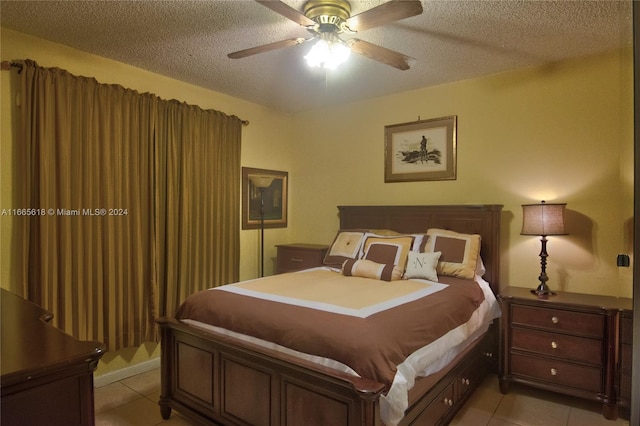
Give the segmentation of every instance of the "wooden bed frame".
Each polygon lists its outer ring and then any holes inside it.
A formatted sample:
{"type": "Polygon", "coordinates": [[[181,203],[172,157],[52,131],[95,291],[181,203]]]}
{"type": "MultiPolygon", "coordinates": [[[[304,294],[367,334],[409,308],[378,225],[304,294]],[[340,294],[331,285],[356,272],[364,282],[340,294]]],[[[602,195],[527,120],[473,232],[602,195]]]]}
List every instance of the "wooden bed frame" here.
{"type": "MultiPolygon", "coordinates": [[[[171,318],[158,319],[162,343],[161,361],[162,383],[159,403],[163,419],[169,418],[172,408],[189,418],[204,424],[320,426],[330,425],[367,426],[381,425],[378,400],[384,389],[381,383],[351,376],[226,336],[198,330],[171,318]]],[[[441,228],[466,233],[476,233],[482,236],[481,254],[486,268],[485,278],[497,294],[499,278],[501,205],[462,205],[458,206],[340,206],[340,229],[388,229],[408,233],[424,233],[429,228],[441,228]]],[[[424,390],[414,392],[401,425],[447,424],[497,361],[493,355],[498,353],[495,331],[493,326],[486,335],[455,360],[453,364],[430,380],[424,390]]]]}

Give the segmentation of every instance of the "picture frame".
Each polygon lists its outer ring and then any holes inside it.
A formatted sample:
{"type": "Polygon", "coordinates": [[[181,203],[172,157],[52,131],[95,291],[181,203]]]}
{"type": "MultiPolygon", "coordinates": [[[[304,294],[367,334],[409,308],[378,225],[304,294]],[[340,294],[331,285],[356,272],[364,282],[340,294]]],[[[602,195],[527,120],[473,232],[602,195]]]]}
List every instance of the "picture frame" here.
{"type": "Polygon", "coordinates": [[[455,180],[457,176],[457,115],[385,126],[385,183],[392,182],[455,180]]]}
{"type": "Polygon", "coordinates": [[[242,229],[261,229],[261,216],[260,212],[261,204],[261,193],[263,190],[264,210],[264,228],[282,228],[287,227],[288,193],[288,172],[254,168],[242,167],[242,207],[243,211],[242,216],[242,229]],[[261,185],[268,185],[261,190],[261,185]]]}

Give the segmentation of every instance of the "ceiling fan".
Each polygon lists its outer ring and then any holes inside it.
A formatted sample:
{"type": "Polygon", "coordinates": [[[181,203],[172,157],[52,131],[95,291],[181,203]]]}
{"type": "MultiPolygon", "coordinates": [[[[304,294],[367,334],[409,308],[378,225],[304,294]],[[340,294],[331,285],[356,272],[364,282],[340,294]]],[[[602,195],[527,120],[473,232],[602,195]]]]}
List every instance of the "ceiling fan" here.
{"type": "Polygon", "coordinates": [[[260,4],[304,27],[313,35],[308,38],[293,38],[238,51],[228,54],[228,58],[237,59],[282,48],[296,45],[313,40],[319,40],[305,58],[312,65],[333,68],[352,51],[356,53],[401,70],[409,70],[411,58],[403,54],[357,38],[341,39],[340,34],[354,34],[361,31],[417,15],[423,12],[421,0],[392,0],[351,17],[351,4],[345,0],[308,0],[304,5],[302,13],[279,0],[255,0],[260,4]],[[316,56],[318,52],[333,55],[329,59],[316,56]]]}

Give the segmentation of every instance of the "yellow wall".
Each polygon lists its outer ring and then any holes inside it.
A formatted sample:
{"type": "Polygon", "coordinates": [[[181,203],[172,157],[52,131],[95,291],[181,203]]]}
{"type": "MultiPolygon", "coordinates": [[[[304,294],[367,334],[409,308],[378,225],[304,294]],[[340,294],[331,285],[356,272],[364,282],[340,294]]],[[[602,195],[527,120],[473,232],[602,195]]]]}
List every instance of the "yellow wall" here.
{"type": "Polygon", "coordinates": [[[538,237],[520,236],[521,204],[543,201],[567,203],[568,236],[549,237],[547,271],[552,289],[630,297],[632,293],[631,268],[616,268],[616,254],[632,250],[629,222],[633,214],[633,166],[632,51],[628,49],[620,52],[431,87],[329,109],[299,114],[294,117],[298,138],[306,142],[297,146],[296,158],[304,159],[293,164],[292,177],[304,191],[292,193],[297,202],[295,240],[329,244],[338,224],[336,205],[345,204],[415,204],[490,203],[503,204],[501,286],[535,287],[540,269],[539,260],[540,243],[538,237]],[[458,171],[456,180],[402,183],[384,183],[384,126],[457,114],[458,171]]]}
{"type": "MultiPolygon", "coordinates": [[[[567,202],[569,237],[550,237],[548,272],[552,289],[631,297],[632,288],[631,268],[616,268],[614,259],[619,252],[632,254],[630,223],[633,213],[633,169],[632,50],[431,87],[327,109],[287,115],[248,102],[2,28],[0,53],[2,60],[35,59],[40,65],[64,68],[73,73],[95,77],[100,82],[113,83],[233,114],[251,122],[243,131],[242,166],[289,171],[289,227],[265,230],[265,272],[273,272],[274,244],[290,242],[329,243],[338,228],[337,204],[409,204],[494,203],[503,204],[501,285],[535,287],[539,270],[539,238],[520,236],[521,204],[542,200],[567,202]],[[384,183],[384,125],[450,115],[458,116],[458,178],[452,181],[384,183]]],[[[12,128],[10,81],[12,73],[2,72],[0,76],[1,109],[0,148],[0,208],[12,208],[11,182],[15,171],[11,159],[12,128]]],[[[155,343],[106,355],[98,370],[98,375],[159,355],[155,343]]],[[[0,216],[0,286],[19,291],[11,271],[11,217],[0,216]]],[[[241,231],[241,280],[259,275],[259,231],[241,231]]]]}

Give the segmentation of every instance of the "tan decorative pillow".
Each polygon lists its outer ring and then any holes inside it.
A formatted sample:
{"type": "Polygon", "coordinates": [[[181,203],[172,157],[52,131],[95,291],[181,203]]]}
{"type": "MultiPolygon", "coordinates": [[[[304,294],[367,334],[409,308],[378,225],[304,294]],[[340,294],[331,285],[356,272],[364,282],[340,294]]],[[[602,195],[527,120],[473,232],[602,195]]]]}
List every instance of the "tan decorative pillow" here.
{"type": "Polygon", "coordinates": [[[339,267],[348,259],[357,259],[360,255],[362,245],[366,231],[364,230],[340,230],[337,234],[333,242],[327,252],[324,259],[324,265],[339,267]]]}
{"type": "Polygon", "coordinates": [[[413,236],[407,236],[389,237],[367,234],[363,244],[363,259],[370,260],[377,263],[397,265],[404,271],[408,254],[411,250],[415,239],[413,236]]]}
{"type": "Polygon", "coordinates": [[[414,242],[412,247],[412,251],[420,252],[424,252],[424,248],[427,242],[428,238],[427,234],[412,234],[400,233],[392,230],[384,229],[371,229],[368,233],[378,236],[395,236],[393,237],[402,236],[414,236],[414,242]]]}
{"type": "Polygon", "coordinates": [[[404,234],[402,234],[392,230],[386,229],[370,229],[369,232],[376,235],[383,236],[400,236],[404,234]]]}
{"type": "Polygon", "coordinates": [[[460,278],[473,279],[475,275],[475,271],[480,253],[481,239],[480,235],[474,234],[464,234],[441,229],[429,229],[427,233],[429,237],[425,250],[427,252],[442,252],[436,269],[438,275],[446,275],[460,278]]]}
{"type": "Polygon", "coordinates": [[[434,252],[422,253],[410,252],[408,255],[408,260],[404,278],[421,278],[437,282],[438,278],[436,268],[442,252],[434,252]]]}
{"type": "Polygon", "coordinates": [[[357,260],[349,259],[344,262],[342,266],[342,274],[346,276],[352,276],[376,279],[380,280],[389,281],[399,280],[402,279],[402,270],[398,267],[392,264],[382,264],[367,260],[357,260]]]}

